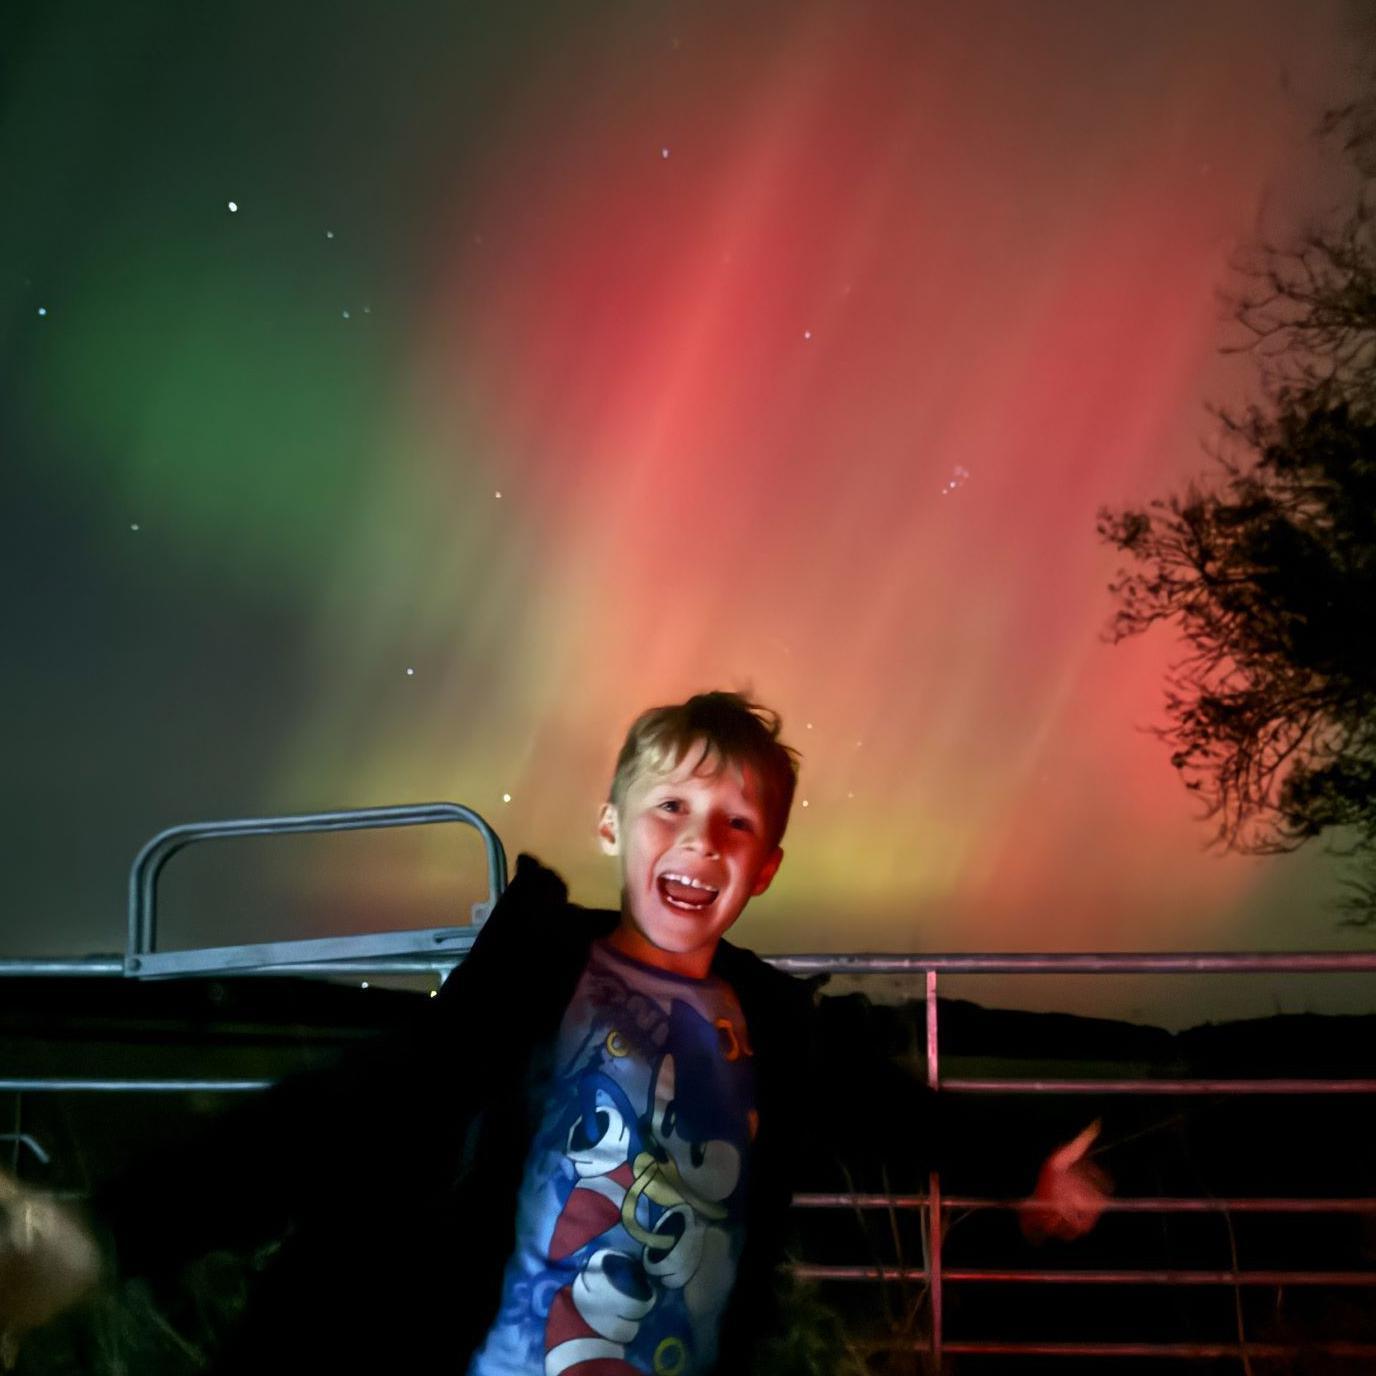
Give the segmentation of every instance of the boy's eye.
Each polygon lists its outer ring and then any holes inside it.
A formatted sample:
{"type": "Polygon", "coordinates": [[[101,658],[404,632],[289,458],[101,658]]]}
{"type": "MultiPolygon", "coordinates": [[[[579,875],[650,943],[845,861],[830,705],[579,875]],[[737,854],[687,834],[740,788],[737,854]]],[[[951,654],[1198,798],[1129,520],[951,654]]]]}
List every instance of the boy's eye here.
{"type": "Polygon", "coordinates": [[[746,831],[749,831],[753,829],[751,822],[747,818],[741,817],[733,817],[730,824],[733,828],[746,831]]]}
{"type": "Polygon", "coordinates": [[[673,813],[680,811],[681,805],[680,800],[671,798],[661,801],[658,805],[659,809],[673,813]]]}

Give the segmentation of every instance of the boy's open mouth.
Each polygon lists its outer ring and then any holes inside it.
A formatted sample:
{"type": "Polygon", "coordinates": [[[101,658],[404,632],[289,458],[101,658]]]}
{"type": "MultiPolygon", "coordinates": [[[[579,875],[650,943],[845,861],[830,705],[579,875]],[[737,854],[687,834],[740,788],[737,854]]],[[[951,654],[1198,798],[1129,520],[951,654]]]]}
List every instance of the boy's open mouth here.
{"type": "Polygon", "coordinates": [[[710,906],[719,894],[717,889],[689,876],[675,873],[665,873],[658,876],[657,883],[660,894],[669,905],[682,910],[699,912],[710,906]]]}

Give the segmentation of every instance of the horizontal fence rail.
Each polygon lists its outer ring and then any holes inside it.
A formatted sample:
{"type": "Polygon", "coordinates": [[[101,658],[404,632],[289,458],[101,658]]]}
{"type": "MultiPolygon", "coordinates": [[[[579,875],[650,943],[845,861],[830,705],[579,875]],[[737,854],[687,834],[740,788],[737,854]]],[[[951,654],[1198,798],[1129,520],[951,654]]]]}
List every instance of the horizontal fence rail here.
{"type": "MultiPolygon", "coordinates": [[[[1334,1287],[1376,1287],[1376,1271],[1336,1271],[1161,1269],[1023,1269],[956,1268],[942,1267],[941,1275],[946,1282],[970,1282],[1058,1284],[1169,1285],[1253,1285],[1276,1286],[1291,1284],[1334,1287]]],[[[897,1266],[856,1266],[801,1263],[793,1266],[793,1273],[803,1279],[835,1281],[871,1281],[894,1280],[930,1282],[934,1273],[930,1268],[897,1266]]]]}
{"type": "MultiPolygon", "coordinates": [[[[1110,1197],[1105,1203],[1105,1211],[1131,1213],[1265,1213],[1288,1214],[1323,1213],[1376,1213],[1376,1198],[1197,1198],[1164,1197],[1128,1198],[1110,1197]]],[[[894,1194],[838,1193],[798,1193],[793,1198],[794,1208],[826,1208],[919,1210],[928,1207],[929,1197],[919,1194],[894,1194]]],[[[948,1195],[944,1197],[944,1205],[953,1210],[994,1208],[1005,1209],[1025,1207],[1023,1200],[948,1195]]]]}
{"type": "Polygon", "coordinates": [[[1376,1091],[1376,1079],[1273,1078],[1185,1079],[1129,1078],[1015,1079],[950,1077],[941,1079],[941,1087],[949,1090],[975,1093],[1028,1094],[1053,1094],[1210,1095],[1214,1094],[1241,1095],[1371,1094],[1376,1091]]]}
{"type": "Polygon", "coordinates": [[[1269,1342],[1245,1343],[1108,1343],[1084,1344],[1026,1341],[1017,1343],[956,1341],[945,1344],[944,1350],[951,1355],[1087,1357],[1208,1360],[1213,1359],[1234,1359],[1243,1362],[1256,1358],[1290,1358],[1301,1352],[1347,1359],[1376,1358],[1376,1344],[1335,1340],[1319,1340],[1300,1348],[1295,1345],[1269,1342]]]}
{"type": "MultiPolygon", "coordinates": [[[[458,962],[452,953],[434,958],[388,955],[352,955],[347,958],[309,961],[289,960],[260,967],[243,960],[225,968],[207,964],[172,972],[159,971],[160,976],[215,978],[339,975],[424,975],[441,982],[458,962]]],[[[0,958],[0,977],[105,978],[148,972],[130,971],[123,956],[92,956],[63,958],[0,958]]],[[[198,953],[170,952],[166,955],[193,955],[198,953]]],[[[339,942],[352,942],[355,938],[338,938],[339,942]]]]}
{"type": "Polygon", "coordinates": [[[16,1078],[0,1078],[0,1093],[50,1092],[55,1093],[153,1093],[157,1094],[258,1092],[269,1088],[276,1082],[270,1079],[157,1077],[153,1078],[125,1077],[20,1077],[16,1078]]]}
{"type": "Polygon", "coordinates": [[[1291,951],[1245,952],[1218,951],[1207,952],[927,954],[863,953],[790,954],[763,957],[777,968],[800,976],[824,973],[865,974],[1140,974],[1376,972],[1376,952],[1291,951]]]}
{"type": "MultiPolygon", "coordinates": [[[[767,964],[797,975],[830,974],[1021,974],[1356,973],[1376,972],[1376,952],[1206,952],[1178,954],[1149,953],[1083,954],[1078,953],[974,955],[813,954],[763,956],[767,964]]],[[[375,955],[350,959],[283,964],[205,966],[194,973],[216,978],[240,974],[262,975],[312,973],[448,973],[455,961],[410,959],[375,955]]],[[[63,957],[0,957],[0,976],[105,977],[126,973],[125,958],[113,954],[63,957]]],[[[372,939],[345,937],[340,942],[368,941],[372,939]]],[[[215,948],[239,952],[253,947],[215,948]]]]}

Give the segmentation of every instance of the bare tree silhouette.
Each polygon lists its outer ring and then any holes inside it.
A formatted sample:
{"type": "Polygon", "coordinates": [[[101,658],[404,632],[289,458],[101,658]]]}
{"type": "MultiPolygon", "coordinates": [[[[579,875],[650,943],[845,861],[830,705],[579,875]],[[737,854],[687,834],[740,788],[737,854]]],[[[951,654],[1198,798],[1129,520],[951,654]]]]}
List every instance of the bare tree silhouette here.
{"type": "Polygon", "coordinates": [[[1221,432],[1211,476],[1143,506],[1099,512],[1099,535],[1136,561],[1109,586],[1118,604],[1105,633],[1114,642],[1169,621],[1187,647],[1167,676],[1163,737],[1188,788],[1199,794],[1221,845],[1255,854],[1291,850],[1320,835],[1355,861],[1348,909],[1354,921],[1376,922],[1376,224],[1376,95],[1327,117],[1324,131],[1341,137],[1360,178],[1353,205],[1288,248],[1263,247],[1254,254],[1231,306],[1260,372],[1259,400],[1240,412],[1220,411],[1221,432]]]}

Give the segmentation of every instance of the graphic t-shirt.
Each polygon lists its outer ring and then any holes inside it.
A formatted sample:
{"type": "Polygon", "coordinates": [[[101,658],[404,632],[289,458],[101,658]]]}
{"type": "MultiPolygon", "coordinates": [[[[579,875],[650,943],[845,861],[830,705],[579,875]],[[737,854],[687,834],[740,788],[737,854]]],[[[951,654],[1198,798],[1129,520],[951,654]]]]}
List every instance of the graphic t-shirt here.
{"type": "Polygon", "coordinates": [[[711,975],[701,981],[645,966],[598,940],[560,1026],[550,1077],[538,1086],[542,1106],[518,1201],[516,1248],[507,1265],[498,1317],[469,1365],[468,1376],[632,1376],[696,1376],[714,1364],[720,1322],[744,1242],[743,1208],[749,1148],[756,1124],[752,1055],[739,1003],[729,984],[711,975]]]}

